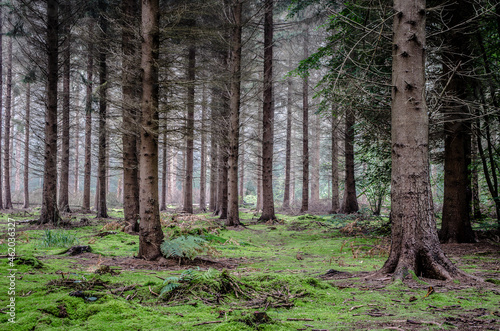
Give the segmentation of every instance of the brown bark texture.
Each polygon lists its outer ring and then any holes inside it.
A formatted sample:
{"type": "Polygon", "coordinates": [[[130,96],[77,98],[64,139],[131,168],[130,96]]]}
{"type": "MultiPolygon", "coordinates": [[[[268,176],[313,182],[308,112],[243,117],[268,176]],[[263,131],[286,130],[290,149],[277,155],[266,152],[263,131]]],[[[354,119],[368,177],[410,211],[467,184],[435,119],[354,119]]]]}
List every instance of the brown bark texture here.
{"type": "Polygon", "coordinates": [[[393,278],[404,279],[412,272],[419,276],[437,279],[450,279],[465,275],[455,267],[442,251],[439,242],[434,215],[429,176],[428,143],[428,119],[425,95],[425,17],[426,13],[425,0],[396,0],[394,4],[395,13],[394,18],[392,92],[392,153],[391,196],[392,242],[389,258],[381,269],[382,273],[393,273],[393,278]]]}
{"type": "Polygon", "coordinates": [[[47,96],[47,103],[45,115],[45,136],[43,188],[42,195],[42,205],[39,223],[44,224],[48,223],[57,224],[60,218],[57,203],[57,101],[58,93],[57,89],[58,81],[58,0],[47,0],[47,86],[46,90],[47,96]]]}
{"type": "Polygon", "coordinates": [[[345,117],[345,141],[344,139],[345,147],[345,175],[344,194],[343,201],[340,212],[344,214],[356,213],[359,209],[356,193],[355,174],[354,149],[354,140],[355,134],[354,130],[355,122],[355,113],[353,109],[347,107],[345,117]]]}
{"type": "Polygon", "coordinates": [[[140,170],[140,219],[139,248],[138,257],[148,260],[155,260],[161,256],[160,246],[164,236],[161,228],[158,195],[158,134],[159,124],[158,101],[158,69],[157,64],[159,52],[159,0],[142,0],[142,30],[141,67],[143,72],[142,91],[141,137],[140,158],[139,162],[140,170]]]}
{"type": "Polygon", "coordinates": [[[139,230],[139,168],[137,152],[137,139],[139,127],[137,123],[138,119],[139,95],[136,87],[137,82],[140,78],[140,73],[137,69],[140,61],[137,56],[136,41],[136,37],[130,22],[137,22],[136,17],[138,13],[137,0],[122,0],[122,64],[123,68],[122,73],[122,114],[123,120],[122,124],[123,166],[123,199],[124,217],[126,225],[125,231],[129,233],[137,233],[139,230]]]}
{"type": "Polygon", "coordinates": [[[274,112],[273,89],[273,0],[265,0],[264,4],[265,8],[264,19],[264,66],[263,117],[262,154],[262,213],[259,219],[261,221],[276,220],[274,205],[273,186],[273,176],[272,172],[273,164],[274,128],[274,112]]]}
{"type": "Polygon", "coordinates": [[[183,211],[187,213],[193,213],[193,180],[194,158],[194,118],[195,96],[196,50],[195,46],[190,46],[188,50],[188,54],[187,61],[188,59],[187,74],[188,85],[187,92],[187,109],[186,132],[186,151],[185,158],[186,164],[184,182],[184,202],[183,211]]]}
{"type": "Polygon", "coordinates": [[[61,6],[61,10],[64,17],[64,23],[62,27],[62,32],[64,40],[62,53],[63,57],[62,73],[63,81],[63,89],[62,96],[63,100],[62,107],[62,124],[61,147],[60,179],[59,180],[59,199],[58,203],[60,212],[71,212],[69,205],[69,183],[70,139],[70,71],[71,67],[70,30],[70,24],[71,10],[69,2],[62,2],[65,4],[61,6]]]}
{"type": "Polygon", "coordinates": [[[232,6],[232,33],[230,67],[231,74],[230,91],[230,106],[229,129],[228,181],[228,213],[226,221],[226,226],[236,226],[240,225],[239,218],[238,173],[239,148],[240,114],[240,97],[241,75],[241,36],[242,24],[241,20],[242,8],[242,4],[240,0],[234,0],[232,6]]]}

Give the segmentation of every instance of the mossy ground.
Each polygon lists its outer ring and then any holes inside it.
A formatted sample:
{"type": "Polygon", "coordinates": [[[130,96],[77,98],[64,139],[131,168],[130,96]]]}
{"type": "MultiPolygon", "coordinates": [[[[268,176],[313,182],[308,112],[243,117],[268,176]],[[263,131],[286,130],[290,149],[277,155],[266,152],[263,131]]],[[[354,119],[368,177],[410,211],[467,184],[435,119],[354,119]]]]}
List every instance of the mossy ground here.
{"type": "MultiPolygon", "coordinates": [[[[93,216],[73,214],[71,224],[81,224],[81,218],[89,219],[88,225],[58,230],[76,236],[80,245],[91,245],[92,252],[73,257],[65,255],[63,247],[41,247],[40,241],[46,229],[18,222],[16,234],[16,255],[25,258],[16,262],[16,324],[9,323],[7,311],[9,279],[0,277],[1,330],[309,330],[313,329],[334,330],[399,330],[485,329],[498,330],[500,326],[500,269],[498,244],[493,242],[463,245],[444,245],[445,252],[464,270],[489,280],[483,284],[464,284],[413,278],[401,283],[386,278],[366,280],[364,276],[380,268],[387,258],[389,239],[384,234],[384,220],[367,220],[360,217],[302,215],[296,217],[277,215],[283,224],[253,224],[255,217],[251,212],[240,214],[249,228],[227,229],[207,214],[190,218],[167,214],[163,215],[165,236],[191,233],[206,235],[219,255],[205,258],[218,264],[202,263],[180,267],[176,261],[164,266],[132,259],[138,249],[138,237],[124,233],[110,224],[122,216],[117,209],[112,214],[115,220],[94,220],[93,216]],[[164,278],[180,275],[185,269],[214,267],[220,269],[227,266],[231,276],[252,288],[255,293],[276,293],[259,306],[257,299],[245,299],[228,296],[221,298],[220,304],[211,304],[195,293],[184,300],[171,301],[160,299],[151,292],[159,293],[164,278]],[[250,320],[256,310],[265,311],[272,321],[257,325],[250,320]],[[289,298],[292,305],[280,307],[274,299],[280,295],[289,298]],[[110,266],[113,273],[95,274],[102,265],[110,266]],[[429,286],[435,291],[430,295],[429,286]],[[216,323],[197,325],[204,322],[216,323]]],[[[0,215],[0,256],[7,253],[7,215],[0,215]]],[[[8,275],[9,262],[4,256],[0,261],[2,276],[8,275]]],[[[33,215],[12,214],[16,220],[32,219],[33,215]]]]}

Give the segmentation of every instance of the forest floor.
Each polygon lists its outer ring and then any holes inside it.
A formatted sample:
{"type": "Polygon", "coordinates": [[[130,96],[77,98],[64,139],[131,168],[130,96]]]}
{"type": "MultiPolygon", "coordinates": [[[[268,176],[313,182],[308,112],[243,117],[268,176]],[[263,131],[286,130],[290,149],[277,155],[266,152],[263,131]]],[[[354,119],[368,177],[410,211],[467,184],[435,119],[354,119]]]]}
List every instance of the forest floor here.
{"type": "Polygon", "coordinates": [[[280,223],[259,225],[251,212],[240,213],[247,227],[225,228],[222,222],[207,215],[162,214],[162,224],[167,239],[185,235],[200,237],[207,241],[193,260],[173,258],[150,262],[134,258],[138,250],[139,237],[121,232],[121,211],[113,210],[111,219],[99,220],[88,214],[69,214],[63,229],[32,224],[26,221],[36,218],[36,212],[29,214],[21,212],[0,215],[0,323],[3,330],[291,330],[500,330],[500,244],[497,236],[482,232],[478,244],[443,244],[446,253],[462,270],[486,280],[480,283],[447,282],[414,277],[395,282],[389,277],[364,279],[370,273],[379,269],[387,258],[389,243],[386,221],[372,217],[336,215],[316,216],[309,215],[295,216],[278,215],[280,223]],[[16,220],[16,258],[12,267],[8,258],[8,217],[16,220]],[[9,323],[9,289],[15,283],[15,323],[9,323]],[[65,250],[74,245],[91,246],[91,251],[71,256],[65,250]],[[5,277],[15,272],[15,279],[5,277]]]}

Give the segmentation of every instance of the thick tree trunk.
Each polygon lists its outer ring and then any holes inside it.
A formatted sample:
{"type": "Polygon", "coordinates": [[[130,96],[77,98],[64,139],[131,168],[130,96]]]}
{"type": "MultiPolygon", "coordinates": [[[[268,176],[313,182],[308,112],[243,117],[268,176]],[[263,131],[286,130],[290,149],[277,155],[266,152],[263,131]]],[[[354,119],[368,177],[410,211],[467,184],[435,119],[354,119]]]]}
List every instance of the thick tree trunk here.
{"type": "Polygon", "coordinates": [[[355,176],[354,147],[354,138],[355,134],[354,130],[355,122],[355,114],[353,109],[347,107],[346,111],[345,128],[345,141],[344,139],[345,147],[345,188],[342,206],[340,212],[344,214],[356,213],[359,210],[356,193],[355,176]]]}
{"type": "Polygon", "coordinates": [[[311,189],[310,198],[312,206],[318,205],[320,196],[320,144],[321,136],[320,123],[320,119],[319,115],[315,115],[313,125],[313,134],[311,166],[311,189]]]}
{"type": "MultiPolygon", "coordinates": [[[[284,198],[282,208],[287,211],[290,207],[290,190],[291,156],[291,151],[292,129],[292,93],[293,83],[291,78],[289,77],[287,81],[287,116],[286,135],[285,168],[284,198]]],[[[289,63],[289,67],[291,67],[291,63],[289,63]]]]}
{"type": "Polygon", "coordinates": [[[71,16],[71,10],[69,2],[62,2],[65,4],[61,8],[63,12],[65,22],[62,27],[62,32],[64,37],[63,52],[62,51],[63,59],[62,73],[63,79],[63,87],[62,120],[61,153],[61,167],[59,183],[59,199],[58,203],[60,212],[71,212],[69,205],[69,180],[70,136],[70,73],[71,65],[70,61],[71,57],[70,40],[70,29],[69,20],[71,16]]]}
{"type": "Polygon", "coordinates": [[[125,231],[129,233],[136,233],[140,230],[138,221],[139,215],[139,168],[137,152],[138,120],[138,111],[139,103],[136,85],[140,78],[140,74],[137,69],[139,67],[136,46],[136,38],[133,30],[130,24],[137,21],[136,18],[138,13],[137,0],[122,0],[122,64],[123,68],[122,73],[122,92],[123,98],[122,111],[123,123],[122,121],[123,167],[123,195],[124,219],[126,224],[125,231]]]}
{"type": "Polygon", "coordinates": [[[202,102],[201,109],[202,107],[201,122],[201,130],[200,163],[200,188],[199,203],[200,211],[206,212],[206,157],[206,120],[207,122],[206,113],[206,102],[207,104],[206,88],[207,87],[203,86],[202,95],[202,102]]]}
{"type": "Polygon", "coordinates": [[[239,219],[238,178],[239,142],[240,119],[240,95],[241,73],[241,36],[242,24],[241,20],[242,4],[239,0],[234,0],[232,8],[233,20],[231,48],[231,64],[230,106],[229,129],[229,144],[228,167],[228,213],[226,221],[226,226],[237,226],[240,224],[239,219]]]}
{"type": "Polygon", "coordinates": [[[98,170],[99,184],[97,188],[98,193],[97,218],[108,218],[106,202],[107,194],[107,167],[106,163],[107,143],[107,127],[106,123],[107,119],[107,62],[107,46],[105,41],[107,40],[107,19],[105,15],[107,8],[106,2],[103,0],[99,0],[98,6],[100,10],[99,22],[100,32],[99,61],[99,132],[98,139],[99,143],[98,150],[98,170]]]}
{"type": "MultiPolygon", "coordinates": [[[[92,102],[93,94],[92,96],[93,84],[93,71],[94,45],[93,41],[89,41],[87,47],[87,67],[86,90],[85,117],[85,139],[84,154],[85,152],[84,161],[84,178],[83,197],[82,210],[85,212],[90,212],[90,197],[91,175],[92,139],[92,102]]],[[[90,36],[93,34],[93,20],[89,20],[88,32],[90,36]]]]}
{"type": "MultiPolygon", "coordinates": [[[[303,112],[302,135],[303,135],[302,140],[302,200],[301,212],[306,212],[309,208],[309,104],[308,91],[309,87],[307,74],[303,79],[302,86],[302,98],[303,96],[302,104],[303,112]]],[[[307,59],[308,55],[308,33],[307,28],[304,32],[303,55],[303,59],[307,59]]]]}
{"type": "Polygon", "coordinates": [[[194,152],[194,122],[195,90],[196,50],[194,46],[190,46],[188,52],[187,81],[188,79],[187,98],[187,110],[186,133],[186,151],[185,158],[186,164],[184,182],[184,202],[183,211],[187,213],[193,213],[193,170],[194,164],[193,160],[194,152]]]}
{"type": "Polygon", "coordinates": [[[258,219],[261,221],[276,220],[274,207],[273,184],[273,176],[272,172],[273,168],[274,124],[273,78],[273,0],[265,0],[264,35],[264,68],[263,117],[262,156],[262,195],[263,209],[261,217],[258,219]]]}
{"type": "Polygon", "coordinates": [[[473,15],[473,7],[469,1],[461,0],[452,4],[448,10],[452,12],[450,24],[452,28],[446,35],[446,44],[445,57],[449,62],[444,64],[445,78],[447,82],[446,94],[450,100],[445,103],[443,110],[445,118],[444,129],[445,136],[444,165],[444,189],[442,226],[439,235],[441,242],[450,243],[464,243],[475,242],[475,238],[470,221],[470,196],[471,191],[470,172],[469,168],[471,143],[470,128],[467,122],[468,112],[468,106],[464,103],[468,95],[468,82],[464,75],[472,69],[467,63],[471,62],[470,50],[466,45],[471,44],[469,35],[462,29],[458,27],[473,15]]]}
{"type": "Polygon", "coordinates": [[[467,275],[460,272],[444,254],[440,247],[433,210],[433,205],[429,177],[428,146],[428,117],[425,96],[425,54],[425,0],[395,0],[394,7],[396,13],[394,17],[392,99],[392,192],[391,196],[392,242],[389,258],[381,269],[382,273],[393,273],[394,278],[403,279],[412,272],[419,276],[437,279],[450,279],[467,275]]]}
{"type": "Polygon", "coordinates": [[[29,161],[30,129],[30,117],[31,95],[31,83],[27,81],[26,88],[26,102],[25,123],[24,156],[24,172],[23,176],[24,186],[24,201],[23,208],[29,208],[30,203],[29,200],[29,161]]]}
{"type": "Polygon", "coordinates": [[[331,205],[332,205],[330,213],[334,214],[338,213],[340,208],[339,201],[339,188],[338,186],[339,182],[338,159],[338,128],[339,122],[335,114],[332,118],[331,139],[332,148],[331,149],[331,163],[332,161],[331,170],[331,181],[332,185],[331,190],[331,205]]]}
{"type": "Polygon", "coordinates": [[[4,137],[5,141],[4,150],[4,191],[5,195],[4,206],[5,209],[12,209],[11,188],[10,170],[11,166],[11,131],[12,97],[12,46],[13,48],[12,36],[8,37],[7,52],[7,68],[6,87],[5,120],[5,128],[4,137]]]}
{"type": "Polygon", "coordinates": [[[39,224],[43,224],[48,223],[57,224],[60,219],[57,204],[57,104],[58,62],[58,0],[47,0],[47,103],[47,107],[45,115],[45,137],[44,166],[42,201],[42,205],[39,224]]]}
{"type": "Polygon", "coordinates": [[[159,52],[159,0],[142,0],[142,52],[141,67],[143,72],[142,95],[141,138],[140,158],[139,162],[140,168],[140,221],[139,248],[138,257],[148,260],[155,260],[161,256],[160,246],[164,236],[161,228],[158,195],[158,134],[159,124],[158,101],[158,69],[157,64],[159,52]]]}

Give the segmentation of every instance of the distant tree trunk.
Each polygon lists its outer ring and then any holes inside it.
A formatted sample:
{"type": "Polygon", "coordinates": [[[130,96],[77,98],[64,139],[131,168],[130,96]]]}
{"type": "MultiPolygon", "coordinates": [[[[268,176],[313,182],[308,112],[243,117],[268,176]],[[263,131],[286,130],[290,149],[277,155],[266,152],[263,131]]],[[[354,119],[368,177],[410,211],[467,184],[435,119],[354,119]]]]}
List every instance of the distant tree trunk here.
{"type": "Polygon", "coordinates": [[[10,137],[11,133],[12,95],[12,46],[13,48],[12,36],[8,37],[7,52],[7,66],[6,89],[5,119],[5,130],[4,134],[5,140],[4,153],[4,184],[5,198],[4,205],[5,209],[12,209],[11,188],[10,170],[11,166],[11,141],[10,137]]]}
{"type": "Polygon", "coordinates": [[[47,0],[47,85],[46,89],[47,97],[46,102],[47,108],[45,114],[45,135],[44,170],[42,200],[42,205],[39,224],[43,224],[48,223],[57,224],[60,218],[57,203],[57,99],[58,95],[57,91],[58,79],[58,0],[47,0]]]}
{"type": "Polygon", "coordinates": [[[471,161],[473,165],[471,172],[472,172],[472,192],[473,218],[476,220],[481,220],[482,216],[480,205],[479,194],[480,196],[479,189],[478,162],[478,155],[477,137],[473,136],[472,144],[471,157],[471,161]]]}
{"type": "Polygon", "coordinates": [[[232,7],[233,20],[231,48],[231,64],[230,106],[229,129],[229,144],[228,167],[228,213],[226,222],[226,226],[236,226],[240,225],[239,218],[238,173],[239,144],[240,116],[240,95],[241,73],[241,36],[242,24],[241,20],[242,4],[239,0],[234,0],[232,7]]]}
{"type": "MultiPolygon", "coordinates": [[[[290,207],[290,190],[291,158],[291,151],[292,129],[292,93],[293,83],[290,77],[287,80],[287,121],[286,132],[285,171],[284,196],[283,204],[282,208],[287,211],[290,207]]],[[[291,60],[289,64],[291,68],[291,60]]]]}
{"type": "Polygon", "coordinates": [[[330,213],[334,214],[338,212],[340,208],[339,203],[339,190],[338,185],[339,181],[338,160],[338,128],[339,120],[334,116],[332,116],[331,142],[332,143],[331,156],[331,160],[332,164],[331,168],[332,184],[332,196],[331,198],[332,208],[330,213]]]}
{"type": "Polygon", "coordinates": [[[217,135],[215,131],[216,124],[214,118],[213,114],[214,110],[212,107],[211,113],[212,111],[211,128],[211,136],[210,141],[211,139],[210,156],[210,180],[209,203],[209,209],[211,212],[215,212],[217,205],[217,189],[218,177],[217,179],[218,171],[218,156],[217,135]]]}
{"type": "MultiPolygon", "coordinates": [[[[301,212],[306,212],[309,208],[309,109],[308,92],[309,86],[308,81],[308,77],[306,74],[303,79],[302,89],[303,103],[303,120],[302,141],[303,149],[302,162],[303,166],[302,177],[302,201],[301,212]]],[[[307,59],[308,55],[308,33],[307,28],[304,32],[303,55],[303,59],[307,59]]]]}
{"type": "Polygon", "coordinates": [[[264,77],[263,108],[262,165],[262,183],[263,211],[259,221],[276,220],[274,207],[273,184],[273,176],[272,172],[273,168],[274,125],[274,112],[273,89],[273,0],[265,0],[264,4],[265,8],[264,19],[264,77]]]}
{"type": "Polygon", "coordinates": [[[80,97],[79,94],[79,90],[77,93],[78,106],[75,109],[75,151],[74,174],[74,195],[77,196],[79,189],[79,175],[80,169],[79,170],[80,163],[79,165],[80,147],[80,113],[79,108],[80,106],[79,101],[80,97]]]}
{"type": "Polygon", "coordinates": [[[355,168],[354,157],[354,138],[355,134],[354,130],[355,122],[355,115],[354,110],[349,107],[346,109],[345,130],[345,141],[344,139],[345,147],[345,186],[344,195],[341,210],[340,212],[344,214],[356,213],[359,209],[356,193],[356,189],[354,172],[355,168]]]}
{"type": "Polygon", "coordinates": [[[310,199],[312,204],[318,204],[320,199],[320,189],[319,185],[320,181],[320,140],[321,136],[320,123],[320,119],[319,115],[314,115],[313,130],[314,132],[312,136],[313,137],[312,147],[311,172],[311,192],[310,199]]]}
{"type": "Polygon", "coordinates": [[[425,54],[425,0],[395,0],[394,7],[396,15],[394,14],[392,98],[392,188],[391,200],[392,240],[389,258],[381,269],[381,273],[393,273],[393,279],[403,279],[413,271],[417,276],[447,280],[466,275],[459,271],[444,254],[440,247],[433,210],[433,205],[429,177],[428,146],[428,117],[425,96],[425,54]],[[402,56],[403,52],[409,55],[402,56]]]}
{"type": "Polygon", "coordinates": [[[193,213],[193,170],[194,164],[193,160],[194,152],[194,118],[195,96],[195,84],[196,54],[196,50],[194,46],[190,46],[188,52],[188,58],[187,77],[188,81],[187,96],[187,110],[186,133],[186,149],[185,160],[186,162],[184,184],[184,204],[183,211],[187,213],[193,213]]]}
{"type": "Polygon", "coordinates": [[[164,236],[161,228],[158,195],[158,134],[159,124],[158,101],[158,68],[157,63],[159,56],[159,0],[142,0],[142,53],[141,66],[143,73],[142,92],[141,143],[139,164],[140,168],[140,219],[139,250],[138,257],[148,260],[154,260],[161,256],[160,246],[164,236]]]}
{"type": "MultiPolygon", "coordinates": [[[[257,148],[260,149],[257,153],[257,165],[255,177],[256,179],[256,196],[257,194],[256,203],[256,210],[261,212],[263,207],[262,186],[262,156],[259,152],[262,150],[262,142],[259,140],[257,143],[257,148]]],[[[262,108],[259,108],[258,117],[257,121],[259,121],[258,125],[257,134],[258,138],[262,137],[262,108]]]]}
{"type": "Polygon", "coordinates": [[[228,158],[227,151],[223,149],[224,144],[221,144],[219,151],[219,155],[218,168],[219,166],[218,175],[217,202],[217,206],[215,212],[221,219],[227,219],[227,213],[228,201],[227,197],[228,191],[228,166],[227,168],[228,158]]]}
{"type": "MultiPolygon", "coordinates": [[[[93,41],[89,41],[87,45],[87,67],[86,90],[85,117],[85,145],[84,176],[83,199],[82,208],[84,212],[90,212],[90,197],[91,175],[91,168],[92,146],[91,142],[92,138],[92,102],[93,94],[92,96],[93,82],[93,62],[94,45],[93,41]]],[[[90,36],[93,34],[93,20],[89,20],[88,32],[90,36]]]]}
{"type": "Polygon", "coordinates": [[[26,86],[26,101],[25,124],[25,128],[24,151],[24,172],[23,176],[24,184],[24,201],[23,208],[29,208],[30,203],[29,200],[29,155],[30,133],[30,117],[31,95],[31,83],[27,81],[26,86]]]}
{"type": "Polygon", "coordinates": [[[122,64],[123,68],[122,73],[122,92],[123,98],[122,111],[123,123],[122,121],[123,167],[123,195],[124,219],[126,224],[125,231],[129,233],[136,233],[140,230],[138,221],[139,215],[139,168],[137,152],[138,120],[138,95],[136,86],[140,76],[137,69],[139,67],[136,47],[136,40],[133,29],[130,27],[131,22],[136,22],[138,11],[136,0],[122,0],[122,64]]]}
{"type": "Polygon", "coordinates": [[[3,196],[3,189],[2,191],[3,183],[3,175],[1,170],[2,168],[2,159],[1,155],[2,151],[2,145],[3,123],[3,105],[2,107],[3,99],[3,53],[3,14],[2,10],[3,6],[0,6],[0,209],[4,209],[3,196]]]}
{"type": "Polygon", "coordinates": [[[99,21],[100,33],[99,60],[99,134],[98,138],[99,142],[98,159],[98,168],[99,184],[96,191],[98,191],[99,196],[97,208],[97,217],[102,218],[108,218],[106,202],[107,192],[106,187],[107,182],[106,173],[107,168],[106,164],[107,142],[107,127],[106,123],[107,119],[107,64],[107,46],[105,41],[107,40],[107,19],[105,16],[107,9],[107,3],[103,0],[99,0],[98,5],[100,12],[99,21]]]}
{"type": "Polygon", "coordinates": [[[162,189],[160,210],[164,212],[167,208],[166,205],[168,204],[166,203],[167,197],[167,171],[169,163],[168,161],[167,148],[168,148],[167,141],[167,128],[166,126],[167,118],[165,118],[165,128],[163,132],[162,158],[162,182],[161,180],[162,189]]]}
{"type": "MultiPolygon", "coordinates": [[[[244,196],[245,192],[244,190],[245,184],[244,186],[245,176],[245,144],[241,142],[240,151],[240,155],[239,176],[239,199],[240,203],[244,203],[244,196]]],[[[245,134],[244,133],[244,128],[242,125],[241,130],[242,130],[241,135],[245,134]]]]}
{"type": "Polygon", "coordinates": [[[450,62],[443,65],[445,76],[449,76],[446,91],[451,100],[445,102],[443,109],[445,118],[444,125],[445,140],[444,161],[444,190],[442,220],[442,226],[439,232],[439,237],[442,243],[466,243],[475,242],[475,236],[470,223],[470,172],[469,168],[471,143],[470,128],[466,121],[468,116],[468,106],[462,101],[468,98],[468,80],[462,74],[471,70],[468,64],[471,60],[470,49],[463,45],[472,44],[472,38],[459,27],[473,15],[473,5],[468,1],[460,0],[453,3],[448,9],[452,12],[450,26],[455,28],[446,33],[446,43],[445,58],[450,62]],[[455,101],[458,97],[459,101],[455,101]]]}
{"type": "Polygon", "coordinates": [[[204,84],[202,92],[202,108],[201,129],[200,166],[200,189],[199,204],[201,212],[206,212],[206,157],[207,159],[206,152],[206,120],[207,122],[206,113],[206,105],[207,103],[206,88],[204,84]]]}
{"type": "Polygon", "coordinates": [[[64,40],[62,56],[63,54],[63,64],[62,68],[63,84],[62,120],[61,153],[61,167],[59,183],[59,210],[63,212],[71,212],[69,205],[69,171],[70,137],[70,71],[71,67],[70,32],[70,24],[69,22],[71,15],[70,1],[63,1],[64,5],[61,6],[61,10],[64,17],[64,22],[62,26],[62,32],[64,40]]]}

